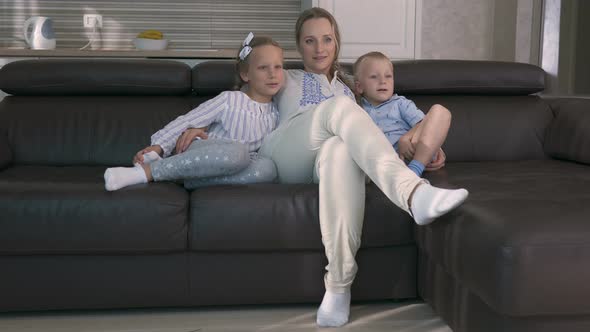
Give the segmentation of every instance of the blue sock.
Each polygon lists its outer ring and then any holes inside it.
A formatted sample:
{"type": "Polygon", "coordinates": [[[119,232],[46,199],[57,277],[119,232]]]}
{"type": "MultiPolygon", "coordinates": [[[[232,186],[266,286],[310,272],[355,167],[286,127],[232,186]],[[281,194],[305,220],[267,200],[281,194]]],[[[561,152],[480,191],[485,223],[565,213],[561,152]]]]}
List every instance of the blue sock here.
{"type": "Polygon", "coordinates": [[[421,177],[423,172],[425,168],[425,164],[424,166],[420,161],[413,159],[408,165],[408,166],[411,170],[417,174],[417,176],[421,177]]]}

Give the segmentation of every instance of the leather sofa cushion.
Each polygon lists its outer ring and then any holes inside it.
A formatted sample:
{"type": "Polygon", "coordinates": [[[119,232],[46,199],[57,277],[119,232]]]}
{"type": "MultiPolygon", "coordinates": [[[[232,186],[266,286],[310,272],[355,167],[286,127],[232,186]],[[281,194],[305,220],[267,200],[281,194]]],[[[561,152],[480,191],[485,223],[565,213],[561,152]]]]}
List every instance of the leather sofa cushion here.
{"type": "Polygon", "coordinates": [[[135,60],[113,59],[35,59],[17,61],[7,64],[0,69],[0,89],[11,95],[149,95],[184,95],[191,92],[191,68],[182,62],[166,60],[135,60]]]}
{"type": "Polygon", "coordinates": [[[551,109],[556,113],[556,118],[548,129],[545,147],[547,154],[555,158],[590,164],[590,99],[572,98],[564,99],[550,100],[551,109]]]}
{"type": "Polygon", "coordinates": [[[544,148],[544,143],[547,129],[555,117],[547,103],[537,96],[427,96],[417,95],[407,97],[414,101],[418,107],[426,113],[433,104],[441,104],[448,108],[452,115],[451,127],[443,147],[446,153],[448,162],[465,161],[497,161],[541,159],[547,159],[544,148]]]}
{"type": "Polygon", "coordinates": [[[163,253],[187,250],[187,236],[188,193],[180,186],[170,183],[162,183],[129,187],[115,192],[107,192],[104,188],[104,167],[66,167],[16,166],[0,172],[0,254],[7,255],[36,254],[74,254],[163,253]]]}
{"type": "Polygon", "coordinates": [[[590,289],[587,284],[590,279],[590,230],[588,226],[590,211],[590,177],[587,166],[573,163],[553,160],[537,161],[458,163],[448,164],[446,168],[431,174],[430,179],[433,184],[444,187],[466,187],[470,192],[470,196],[462,206],[428,226],[416,228],[416,240],[420,249],[433,261],[477,295],[489,306],[498,312],[509,316],[556,315],[590,314],[590,289]]]}
{"type": "Polygon", "coordinates": [[[540,67],[529,64],[512,62],[487,61],[449,60],[408,60],[406,61],[394,62],[395,88],[400,94],[464,94],[487,95],[526,95],[542,91],[545,87],[545,72],[540,67]]]}
{"type": "MultiPolygon", "coordinates": [[[[235,63],[233,60],[213,60],[209,61],[205,61],[195,65],[192,70],[192,86],[196,94],[202,96],[213,96],[227,90],[233,90],[237,82],[237,73],[235,63]]],[[[303,69],[302,61],[287,61],[283,64],[285,69],[303,69]]],[[[345,67],[350,68],[350,64],[345,67]]]]}
{"type": "Polygon", "coordinates": [[[8,139],[6,133],[2,130],[0,130],[0,170],[1,170],[7,167],[12,161],[12,153],[9,146],[8,139]]]}
{"type": "Polygon", "coordinates": [[[131,160],[137,151],[150,144],[151,135],[179,116],[191,110],[190,99],[185,97],[149,96],[86,96],[7,96],[0,104],[0,127],[5,129],[8,136],[15,164],[55,165],[131,165],[131,160]]]}
{"type": "MultiPolygon", "coordinates": [[[[194,251],[259,251],[324,250],[321,239],[318,211],[318,186],[314,184],[260,184],[237,186],[220,186],[197,189],[191,193],[190,204],[190,220],[191,226],[189,240],[190,249],[194,251]]],[[[366,206],[361,248],[380,247],[414,244],[413,227],[414,223],[410,216],[390,202],[374,184],[368,184],[366,194],[366,206]]]]}

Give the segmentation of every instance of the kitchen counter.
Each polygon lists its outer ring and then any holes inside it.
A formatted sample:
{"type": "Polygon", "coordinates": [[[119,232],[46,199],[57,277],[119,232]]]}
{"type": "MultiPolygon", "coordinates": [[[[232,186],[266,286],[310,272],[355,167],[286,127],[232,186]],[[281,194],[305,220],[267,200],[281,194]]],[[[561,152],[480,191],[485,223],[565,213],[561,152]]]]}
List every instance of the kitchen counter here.
{"type": "MultiPolygon", "coordinates": [[[[209,58],[224,59],[234,59],[237,55],[237,50],[231,49],[201,50],[171,50],[151,51],[129,50],[99,50],[93,49],[89,50],[69,49],[39,50],[24,49],[4,48],[0,48],[0,58],[19,57],[102,57],[131,58],[166,58],[189,59],[209,58]]],[[[289,50],[284,53],[285,59],[299,59],[299,54],[293,50],[289,50]]]]}

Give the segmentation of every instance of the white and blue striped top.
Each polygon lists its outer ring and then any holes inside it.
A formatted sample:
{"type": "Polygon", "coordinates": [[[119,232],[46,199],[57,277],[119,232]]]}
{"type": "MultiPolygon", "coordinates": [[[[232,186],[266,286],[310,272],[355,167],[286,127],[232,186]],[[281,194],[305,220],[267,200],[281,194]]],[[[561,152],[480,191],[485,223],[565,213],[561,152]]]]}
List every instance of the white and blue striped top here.
{"type": "Polygon", "coordinates": [[[151,136],[151,145],[161,145],[165,157],[169,156],[175,148],[177,140],[184,131],[190,128],[199,128],[208,126],[208,139],[226,139],[243,143],[249,146],[250,152],[257,151],[260,147],[264,138],[277,127],[278,119],[278,111],[275,103],[260,103],[253,100],[246,94],[240,91],[225,91],[216,97],[203,103],[188,113],[178,117],[163,128],[151,136]]]}

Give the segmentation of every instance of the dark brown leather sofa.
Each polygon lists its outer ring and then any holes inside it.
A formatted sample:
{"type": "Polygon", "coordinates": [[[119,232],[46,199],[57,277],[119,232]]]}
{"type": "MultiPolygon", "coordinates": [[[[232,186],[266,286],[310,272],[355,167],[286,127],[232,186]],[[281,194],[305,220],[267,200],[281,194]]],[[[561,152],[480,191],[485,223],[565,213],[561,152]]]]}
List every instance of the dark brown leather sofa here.
{"type": "MultiPolygon", "coordinates": [[[[21,60],[0,68],[0,88],[11,95],[0,102],[0,311],[319,302],[323,293],[323,271],[325,262],[318,221],[318,187],[313,184],[269,184],[209,187],[188,192],[176,183],[155,183],[130,187],[114,192],[105,192],[102,175],[107,166],[130,165],[132,154],[148,143],[150,135],[174,118],[233,85],[232,62],[208,61],[191,68],[180,62],[157,60],[63,60],[21,60]]],[[[536,66],[500,62],[423,60],[396,63],[396,90],[412,99],[425,111],[434,103],[446,105],[453,113],[453,125],[444,148],[449,159],[445,169],[426,175],[433,184],[447,188],[466,187],[471,195],[464,205],[427,227],[415,227],[409,216],[390,203],[372,183],[368,185],[362,247],[358,254],[359,272],[353,288],[353,300],[424,298],[455,331],[588,331],[590,326],[590,195],[590,99],[544,99],[532,94],[544,89],[544,72],[536,66]]]]}

